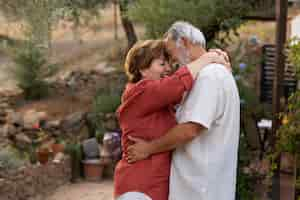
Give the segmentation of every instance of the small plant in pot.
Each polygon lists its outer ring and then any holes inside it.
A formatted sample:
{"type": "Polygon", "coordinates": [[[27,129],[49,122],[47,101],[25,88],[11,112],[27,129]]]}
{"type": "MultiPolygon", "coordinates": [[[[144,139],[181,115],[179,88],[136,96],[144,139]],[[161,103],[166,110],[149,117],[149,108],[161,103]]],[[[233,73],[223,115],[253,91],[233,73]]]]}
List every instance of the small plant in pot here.
{"type": "Polygon", "coordinates": [[[64,149],[64,153],[70,155],[71,161],[71,170],[72,168],[71,182],[76,182],[81,176],[81,165],[82,155],[82,151],[80,143],[77,142],[67,143],[64,149]]]}
{"type": "Polygon", "coordinates": [[[51,147],[54,157],[57,153],[64,152],[64,146],[65,148],[64,142],[65,141],[61,138],[57,136],[56,138],[55,136],[55,140],[54,142],[51,146],[51,147]]]}
{"type": "Polygon", "coordinates": [[[35,163],[34,162],[36,158],[41,164],[46,164],[51,156],[51,152],[48,146],[47,144],[46,146],[46,141],[47,141],[49,137],[47,133],[42,129],[38,123],[34,125],[33,124],[33,128],[38,131],[37,134],[37,138],[35,138],[32,142],[31,153],[32,155],[31,162],[35,163]],[[37,154],[35,159],[33,153],[37,154]]]}
{"type": "Polygon", "coordinates": [[[40,163],[44,165],[48,163],[49,158],[51,155],[51,150],[50,152],[49,148],[45,147],[41,147],[37,149],[37,158],[40,163]]]}
{"type": "Polygon", "coordinates": [[[84,160],[82,161],[84,172],[84,176],[86,180],[91,181],[100,181],[102,178],[103,171],[104,169],[104,165],[99,157],[100,156],[99,151],[100,153],[101,148],[99,144],[99,138],[102,138],[101,133],[97,131],[96,137],[90,138],[82,142],[82,144],[84,155],[84,160]]]}

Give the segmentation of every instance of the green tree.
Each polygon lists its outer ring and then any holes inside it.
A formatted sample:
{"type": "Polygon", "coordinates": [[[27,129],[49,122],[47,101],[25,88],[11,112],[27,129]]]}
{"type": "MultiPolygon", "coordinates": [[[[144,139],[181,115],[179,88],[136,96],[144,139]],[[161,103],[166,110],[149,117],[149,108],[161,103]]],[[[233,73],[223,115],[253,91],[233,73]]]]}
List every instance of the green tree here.
{"type": "Polygon", "coordinates": [[[57,0],[33,0],[29,1],[21,0],[0,0],[0,8],[3,14],[7,19],[12,20],[19,21],[22,26],[26,39],[27,39],[36,44],[42,46],[49,46],[51,39],[51,33],[52,27],[54,23],[58,18],[59,14],[58,9],[61,5],[61,1],[57,0]]]}
{"type": "Polygon", "coordinates": [[[25,42],[22,46],[14,50],[13,59],[16,64],[15,75],[18,82],[18,86],[24,91],[24,95],[26,99],[40,99],[44,97],[48,94],[48,88],[49,90],[48,84],[45,80],[45,78],[50,77],[57,71],[57,66],[52,64],[48,64],[48,62],[42,48],[37,46],[33,43],[29,42],[25,42]]]}
{"type": "Polygon", "coordinates": [[[233,30],[237,28],[242,24],[243,20],[240,19],[245,15],[253,3],[252,1],[230,0],[154,0],[138,0],[130,7],[129,15],[132,19],[145,25],[147,36],[154,38],[161,37],[163,33],[167,30],[172,23],[178,20],[185,20],[195,25],[203,31],[208,41],[211,41],[216,38],[223,42],[224,34],[220,35],[219,32],[226,33],[225,36],[229,34],[230,30],[233,30]]]}
{"type": "Polygon", "coordinates": [[[74,28],[75,32],[77,30],[77,26],[84,24],[84,25],[88,24],[90,18],[100,16],[99,10],[103,6],[109,1],[107,0],[0,0],[0,11],[7,19],[21,22],[27,39],[39,45],[50,47],[52,37],[51,36],[52,30],[59,20],[63,19],[73,21],[75,25],[74,28]]]}

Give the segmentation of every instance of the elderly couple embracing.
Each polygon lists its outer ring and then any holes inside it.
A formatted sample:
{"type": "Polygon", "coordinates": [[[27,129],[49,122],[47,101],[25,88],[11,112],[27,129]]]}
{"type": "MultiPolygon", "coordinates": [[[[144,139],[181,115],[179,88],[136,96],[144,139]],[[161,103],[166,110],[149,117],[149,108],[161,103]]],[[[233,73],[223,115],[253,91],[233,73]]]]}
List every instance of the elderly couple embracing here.
{"type": "Polygon", "coordinates": [[[116,200],[235,200],[237,159],[238,155],[240,108],[238,89],[232,75],[230,63],[227,55],[224,51],[217,49],[207,51],[205,38],[201,31],[187,22],[178,21],[173,24],[161,40],[148,40],[139,42],[133,46],[126,56],[125,69],[129,81],[122,95],[122,102],[117,111],[118,118],[122,132],[122,143],[123,155],[116,167],[114,181],[114,196],[116,200]],[[171,61],[175,61],[181,65],[175,72],[171,67],[171,61]]]}

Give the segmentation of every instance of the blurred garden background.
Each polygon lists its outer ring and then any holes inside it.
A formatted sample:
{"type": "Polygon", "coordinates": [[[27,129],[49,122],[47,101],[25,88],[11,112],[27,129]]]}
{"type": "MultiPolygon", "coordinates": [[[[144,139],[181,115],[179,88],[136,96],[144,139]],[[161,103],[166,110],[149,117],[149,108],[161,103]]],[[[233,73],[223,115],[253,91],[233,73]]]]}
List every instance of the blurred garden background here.
{"type": "Polygon", "coordinates": [[[223,48],[230,55],[233,73],[238,85],[241,99],[241,126],[236,200],[300,200],[300,86],[298,82],[300,74],[300,1],[293,0],[137,0],[0,0],[0,200],[69,200],[94,200],[98,199],[112,200],[113,170],[121,155],[120,140],[120,132],[115,113],[116,109],[120,103],[120,97],[127,80],[123,70],[124,59],[128,50],[136,41],[151,38],[160,38],[172,23],[178,20],[188,21],[202,30],[208,42],[208,48],[223,48]]]}

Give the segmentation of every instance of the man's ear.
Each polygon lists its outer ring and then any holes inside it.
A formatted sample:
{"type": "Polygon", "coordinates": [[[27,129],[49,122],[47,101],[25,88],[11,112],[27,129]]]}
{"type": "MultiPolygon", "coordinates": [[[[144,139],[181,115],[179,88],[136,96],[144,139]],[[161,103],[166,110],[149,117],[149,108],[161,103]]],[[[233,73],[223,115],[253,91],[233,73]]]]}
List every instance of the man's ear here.
{"type": "Polygon", "coordinates": [[[183,43],[184,47],[189,48],[191,44],[189,40],[185,37],[182,37],[181,39],[182,41],[182,45],[183,43]]]}

